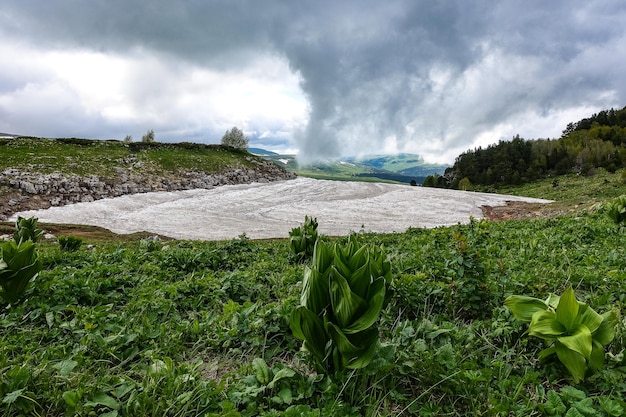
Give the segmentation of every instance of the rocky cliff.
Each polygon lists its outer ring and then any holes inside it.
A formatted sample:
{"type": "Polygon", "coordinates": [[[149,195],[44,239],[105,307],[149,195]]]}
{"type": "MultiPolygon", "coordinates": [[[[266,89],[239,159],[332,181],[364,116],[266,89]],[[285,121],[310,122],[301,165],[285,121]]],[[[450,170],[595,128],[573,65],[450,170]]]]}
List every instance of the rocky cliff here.
{"type": "Polygon", "coordinates": [[[130,154],[121,164],[114,169],[115,175],[104,178],[94,175],[82,176],[57,172],[48,174],[32,173],[15,168],[8,168],[0,173],[0,220],[4,220],[14,213],[26,210],[46,208],[80,202],[86,202],[129,194],[150,192],[169,191],[203,188],[208,189],[217,186],[293,179],[297,175],[270,162],[250,157],[248,166],[233,167],[218,173],[208,173],[189,170],[157,175],[140,169],[139,163],[130,154]]]}

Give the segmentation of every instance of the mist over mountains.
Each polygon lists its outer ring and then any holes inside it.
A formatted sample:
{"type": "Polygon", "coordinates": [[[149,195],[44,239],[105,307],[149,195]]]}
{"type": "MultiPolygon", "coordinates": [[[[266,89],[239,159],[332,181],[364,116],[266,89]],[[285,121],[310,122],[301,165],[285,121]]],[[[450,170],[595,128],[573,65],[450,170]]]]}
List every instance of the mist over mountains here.
{"type": "Polygon", "coordinates": [[[277,164],[300,175],[320,178],[353,179],[361,179],[368,178],[407,183],[421,184],[427,176],[437,174],[442,175],[448,166],[441,164],[426,163],[422,157],[416,154],[402,153],[394,155],[372,155],[361,157],[348,157],[333,159],[320,160],[314,163],[303,165],[298,162],[295,155],[284,155],[258,148],[248,148],[249,152],[272,161],[277,164]]]}

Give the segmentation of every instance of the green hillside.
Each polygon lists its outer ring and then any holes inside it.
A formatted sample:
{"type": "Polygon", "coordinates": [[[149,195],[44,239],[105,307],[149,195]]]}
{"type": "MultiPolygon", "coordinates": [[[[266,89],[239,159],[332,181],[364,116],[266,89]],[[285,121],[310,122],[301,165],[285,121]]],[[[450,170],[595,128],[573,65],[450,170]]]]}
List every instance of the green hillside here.
{"type": "Polygon", "coordinates": [[[442,174],[447,166],[427,163],[419,155],[407,154],[370,156],[359,158],[345,158],[318,162],[304,166],[300,166],[295,155],[283,155],[273,154],[267,155],[260,153],[259,155],[276,163],[302,176],[327,179],[372,181],[379,180],[406,183],[413,181],[421,184],[426,176],[436,174],[442,174]]]}
{"type": "MultiPolygon", "coordinates": [[[[617,174],[607,174],[606,181],[590,182],[586,176],[554,178],[568,191],[560,196],[569,202],[585,199],[589,189],[598,197],[593,207],[572,206],[573,212],[556,217],[495,222],[475,221],[469,224],[431,229],[410,229],[401,234],[355,234],[352,241],[384,250],[389,266],[390,290],[374,329],[379,339],[368,366],[360,369],[330,369],[319,365],[292,332],[293,311],[301,304],[303,281],[314,264],[296,262],[288,239],[252,241],[244,237],[222,242],[140,240],[89,238],[75,252],[63,251],[55,240],[36,243],[44,267],[19,303],[10,306],[0,298],[0,393],[3,415],[141,416],[174,415],[182,417],[373,416],[623,416],[626,411],[626,340],[623,313],[626,303],[626,233],[610,220],[601,206],[611,200],[617,174]],[[530,325],[520,322],[503,303],[511,294],[546,299],[552,294],[562,295],[570,286],[584,307],[575,303],[586,322],[563,341],[576,340],[575,349],[594,339],[588,328],[611,314],[610,335],[594,346],[593,358],[603,362],[601,369],[589,370],[583,356],[579,365],[588,371],[580,381],[574,379],[556,354],[544,357],[547,343],[527,331],[530,325]]],[[[324,243],[345,246],[348,238],[319,237],[324,243]]],[[[547,197],[543,190],[525,186],[524,193],[547,197]]],[[[545,331],[561,332],[558,322],[545,331]]]]}

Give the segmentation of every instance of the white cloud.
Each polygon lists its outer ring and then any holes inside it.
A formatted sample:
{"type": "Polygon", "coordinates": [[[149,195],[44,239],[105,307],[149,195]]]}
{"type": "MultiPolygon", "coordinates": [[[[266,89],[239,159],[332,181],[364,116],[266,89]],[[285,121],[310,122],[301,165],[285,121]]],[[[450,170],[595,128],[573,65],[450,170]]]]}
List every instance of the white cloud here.
{"type": "Polygon", "coordinates": [[[88,133],[79,129],[66,129],[73,124],[102,124],[103,131],[91,131],[90,137],[108,137],[112,132],[128,130],[138,137],[149,128],[155,129],[158,139],[183,140],[185,135],[192,134],[203,140],[219,140],[223,131],[233,126],[238,126],[244,129],[266,129],[291,130],[301,128],[306,124],[308,112],[307,102],[299,86],[300,78],[290,70],[285,60],[277,56],[261,55],[248,67],[222,70],[166,59],[149,51],[138,50],[126,55],[79,50],[43,51],[22,46],[17,50],[6,44],[1,44],[0,49],[6,56],[19,56],[11,76],[3,75],[4,80],[10,80],[15,89],[1,91],[0,108],[4,116],[1,129],[27,134],[46,136],[70,136],[88,133]],[[19,73],[20,68],[39,68],[35,76],[27,73],[23,78],[19,73]],[[37,123],[24,127],[23,122],[28,119],[38,119],[37,123]],[[59,117],[65,118],[65,123],[59,123],[59,117]]]}

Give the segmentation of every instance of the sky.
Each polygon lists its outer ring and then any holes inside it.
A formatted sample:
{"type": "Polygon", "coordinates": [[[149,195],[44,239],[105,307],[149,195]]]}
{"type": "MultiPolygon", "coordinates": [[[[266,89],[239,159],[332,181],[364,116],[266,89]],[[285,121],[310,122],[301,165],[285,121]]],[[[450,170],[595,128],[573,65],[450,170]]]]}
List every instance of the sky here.
{"type": "Polygon", "coordinates": [[[626,3],[622,0],[425,0],[183,0],[3,0],[0,9],[0,132],[45,137],[73,137],[122,140],[130,134],[136,142],[149,130],[154,130],[156,141],[219,143],[224,132],[236,125],[250,138],[250,145],[281,153],[296,153],[302,162],[330,158],[406,152],[420,154],[429,162],[451,164],[461,152],[518,136],[525,138],[558,138],[567,125],[605,109],[626,107],[626,3]]]}

